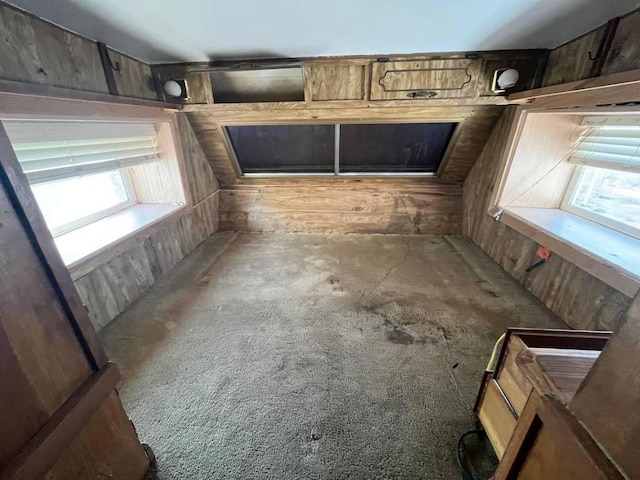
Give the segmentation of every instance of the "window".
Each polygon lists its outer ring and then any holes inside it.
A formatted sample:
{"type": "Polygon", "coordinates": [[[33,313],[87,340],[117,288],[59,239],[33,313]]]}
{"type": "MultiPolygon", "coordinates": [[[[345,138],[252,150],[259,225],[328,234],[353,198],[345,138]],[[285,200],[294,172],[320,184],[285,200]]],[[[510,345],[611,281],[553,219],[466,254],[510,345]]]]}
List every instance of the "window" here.
{"type": "Polygon", "coordinates": [[[435,175],[441,166],[457,124],[453,123],[417,123],[413,124],[367,124],[227,126],[225,130],[242,175],[435,175]]]}
{"type": "Polygon", "coordinates": [[[108,216],[136,204],[136,198],[129,180],[129,169],[137,165],[153,162],[159,159],[154,123],[21,120],[5,120],[3,124],[49,228],[54,236],[58,236],[108,216]]]}
{"type": "Polygon", "coordinates": [[[635,237],[640,237],[640,125],[635,125],[634,118],[622,117],[586,117],[582,123],[588,128],[569,158],[569,162],[580,165],[575,171],[566,191],[562,204],[563,209],[635,237]]]}

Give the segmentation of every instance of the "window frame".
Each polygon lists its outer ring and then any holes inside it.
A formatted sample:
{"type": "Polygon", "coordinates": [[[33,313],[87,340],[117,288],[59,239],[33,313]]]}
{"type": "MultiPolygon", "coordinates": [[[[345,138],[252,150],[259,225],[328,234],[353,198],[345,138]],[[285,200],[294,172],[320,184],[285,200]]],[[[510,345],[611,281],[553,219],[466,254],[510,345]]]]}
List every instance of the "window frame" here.
{"type": "MultiPolygon", "coordinates": [[[[128,200],[108,208],[80,218],[62,225],[56,228],[50,229],[53,237],[55,238],[93,223],[110,216],[132,206],[138,204],[133,187],[130,180],[127,170],[125,168],[116,170],[121,174],[128,200]]],[[[70,178],[81,178],[81,175],[70,178]]]]}
{"type": "Polygon", "coordinates": [[[304,122],[296,121],[286,122],[280,121],[272,123],[261,122],[221,123],[217,126],[222,135],[224,145],[231,159],[237,175],[241,178],[326,178],[346,177],[351,178],[437,178],[441,176],[448,162],[457,143],[458,137],[463,128],[464,118],[443,118],[441,119],[402,119],[347,121],[338,120],[332,121],[304,122]],[[435,172],[340,172],[340,125],[359,124],[364,125],[373,123],[380,124],[416,124],[439,123],[451,123],[455,124],[454,128],[438,168],[435,172]],[[334,141],[334,172],[320,173],[288,173],[284,172],[262,173],[245,173],[242,169],[231,140],[227,130],[227,126],[265,126],[285,124],[290,125],[328,124],[335,126],[334,141]]]}
{"type": "MultiPolygon", "coordinates": [[[[584,172],[585,166],[576,166],[564,194],[560,205],[560,209],[607,227],[635,238],[640,239],[640,229],[631,226],[627,224],[578,206],[571,203],[577,191],[577,188],[584,172]]],[[[615,170],[609,169],[601,168],[604,170],[615,170]]],[[[600,168],[602,167],[590,167],[593,168],[600,168]]]]}

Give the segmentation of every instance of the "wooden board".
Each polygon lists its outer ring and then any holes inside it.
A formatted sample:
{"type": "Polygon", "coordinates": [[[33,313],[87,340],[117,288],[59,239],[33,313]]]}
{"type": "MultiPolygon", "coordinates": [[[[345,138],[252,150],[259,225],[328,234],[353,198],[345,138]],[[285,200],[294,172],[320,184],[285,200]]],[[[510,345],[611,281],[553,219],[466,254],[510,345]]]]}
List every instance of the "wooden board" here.
{"type": "Polygon", "coordinates": [[[327,65],[315,65],[312,63],[305,65],[303,70],[305,79],[305,101],[312,101],[343,100],[362,100],[365,98],[366,72],[368,67],[364,65],[345,65],[337,64],[329,66],[327,65]]]}
{"type": "Polygon", "coordinates": [[[569,325],[573,328],[603,330],[613,330],[619,325],[631,301],[629,298],[557,255],[553,255],[544,265],[529,273],[524,270],[536,261],[535,252],[538,244],[502,223],[494,220],[488,213],[492,193],[497,181],[501,159],[507,146],[508,134],[516,111],[515,107],[509,107],[495,129],[481,155],[465,182],[463,193],[464,214],[463,219],[463,233],[468,237],[569,325]]]}
{"type": "Polygon", "coordinates": [[[107,86],[97,49],[94,43],[51,24],[25,14],[4,4],[0,4],[0,31],[2,31],[2,49],[0,49],[0,79],[19,81],[103,93],[108,93],[107,86]]]}
{"type": "Polygon", "coordinates": [[[637,406],[640,401],[640,379],[638,375],[640,368],[640,296],[636,296],[620,328],[609,341],[573,399],[570,405],[576,416],[607,453],[621,468],[628,478],[640,478],[640,461],[636,452],[640,439],[640,418],[636,415],[637,406]]]}
{"type": "Polygon", "coordinates": [[[604,25],[588,33],[562,45],[552,50],[549,56],[543,79],[542,86],[547,86],[565,83],[589,78],[593,62],[591,59],[596,55],[605,32],[605,27],[604,25]]]}
{"type": "Polygon", "coordinates": [[[158,99],[151,68],[149,65],[113,50],[109,49],[109,55],[113,64],[119,66],[119,70],[113,72],[118,93],[121,96],[154,100],[158,99]]]}
{"type": "Polygon", "coordinates": [[[371,79],[370,96],[371,100],[409,100],[413,98],[455,98],[474,97],[476,93],[476,88],[482,65],[482,59],[449,59],[447,60],[431,60],[407,62],[374,62],[371,66],[371,79]]]}
{"type": "Polygon", "coordinates": [[[510,410],[506,399],[497,382],[494,379],[488,378],[483,395],[478,407],[477,415],[491,443],[498,458],[502,458],[507,446],[516,427],[517,420],[510,410]]]}
{"type": "Polygon", "coordinates": [[[621,18],[616,29],[603,69],[602,74],[606,75],[640,68],[640,37],[638,34],[638,28],[640,28],[640,11],[635,11],[621,18]]]}
{"type": "Polygon", "coordinates": [[[114,391],[107,399],[85,426],[78,436],[61,455],[58,460],[45,476],[45,480],[89,479],[107,478],[137,480],[143,477],[150,463],[140,445],[133,425],[129,420],[119,400],[118,394],[114,391]]]}

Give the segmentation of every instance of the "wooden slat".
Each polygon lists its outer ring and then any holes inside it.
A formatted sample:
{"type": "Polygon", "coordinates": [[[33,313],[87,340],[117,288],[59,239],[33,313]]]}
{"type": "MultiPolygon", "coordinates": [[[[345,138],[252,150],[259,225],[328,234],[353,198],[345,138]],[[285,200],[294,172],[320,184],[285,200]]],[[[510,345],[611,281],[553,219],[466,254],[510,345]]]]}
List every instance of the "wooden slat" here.
{"type": "Polygon", "coordinates": [[[320,65],[316,66],[311,62],[303,66],[305,84],[305,88],[308,88],[307,101],[361,100],[365,98],[365,93],[366,67],[363,65],[341,65],[339,64],[322,66],[320,65]]]}
{"type": "MultiPolygon", "coordinates": [[[[34,97],[68,101],[71,100],[75,102],[92,102],[126,107],[131,106],[148,107],[172,110],[180,110],[181,106],[179,105],[144,99],[123,97],[100,93],[95,93],[45,85],[38,85],[6,80],[0,80],[0,94],[6,94],[15,95],[19,100],[24,101],[24,97],[34,97]]],[[[2,111],[7,111],[4,105],[2,111]]]]}
{"type": "Polygon", "coordinates": [[[502,457],[516,427],[517,419],[510,409],[509,404],[504,394],[497,383],[494,379],[489,379],[485,389],[483,397],[479,404],[477,415],[499,459],[502,457]]]}
{"type": "Polygon", "coordinates": [[[509,95],[508,100],[513,103],[528,103],[537,108],[554,108],[595,105],[602,105],[640,101],[640,69],[638,69],[590,79],[583,80],[545,87],[509,95]]]}
{"type": "Polygon", "coordinates": [[[5,467],[0,474],[0,480],[31,480],[42,477],[54,464],[60,455],[78,434],[86,423],[115,388],[120,376],[118,369],[113,363],[106,363],[99,371],[95,373],[77,389],[74,393],[53,415],[19,453],[5,467]]]}

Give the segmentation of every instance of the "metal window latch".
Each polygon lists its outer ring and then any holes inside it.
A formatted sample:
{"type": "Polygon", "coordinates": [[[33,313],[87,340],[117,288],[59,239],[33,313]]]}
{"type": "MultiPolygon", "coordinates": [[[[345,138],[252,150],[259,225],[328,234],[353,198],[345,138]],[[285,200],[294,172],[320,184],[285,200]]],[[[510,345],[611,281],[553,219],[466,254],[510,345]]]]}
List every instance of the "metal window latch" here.
{"type": "Polygon", "coordinates": [[[500,209],[500,210],[493,214],[493,216],[492,216],[494,220],[499,221],[504,211],[504,209],[500,209]]]}

